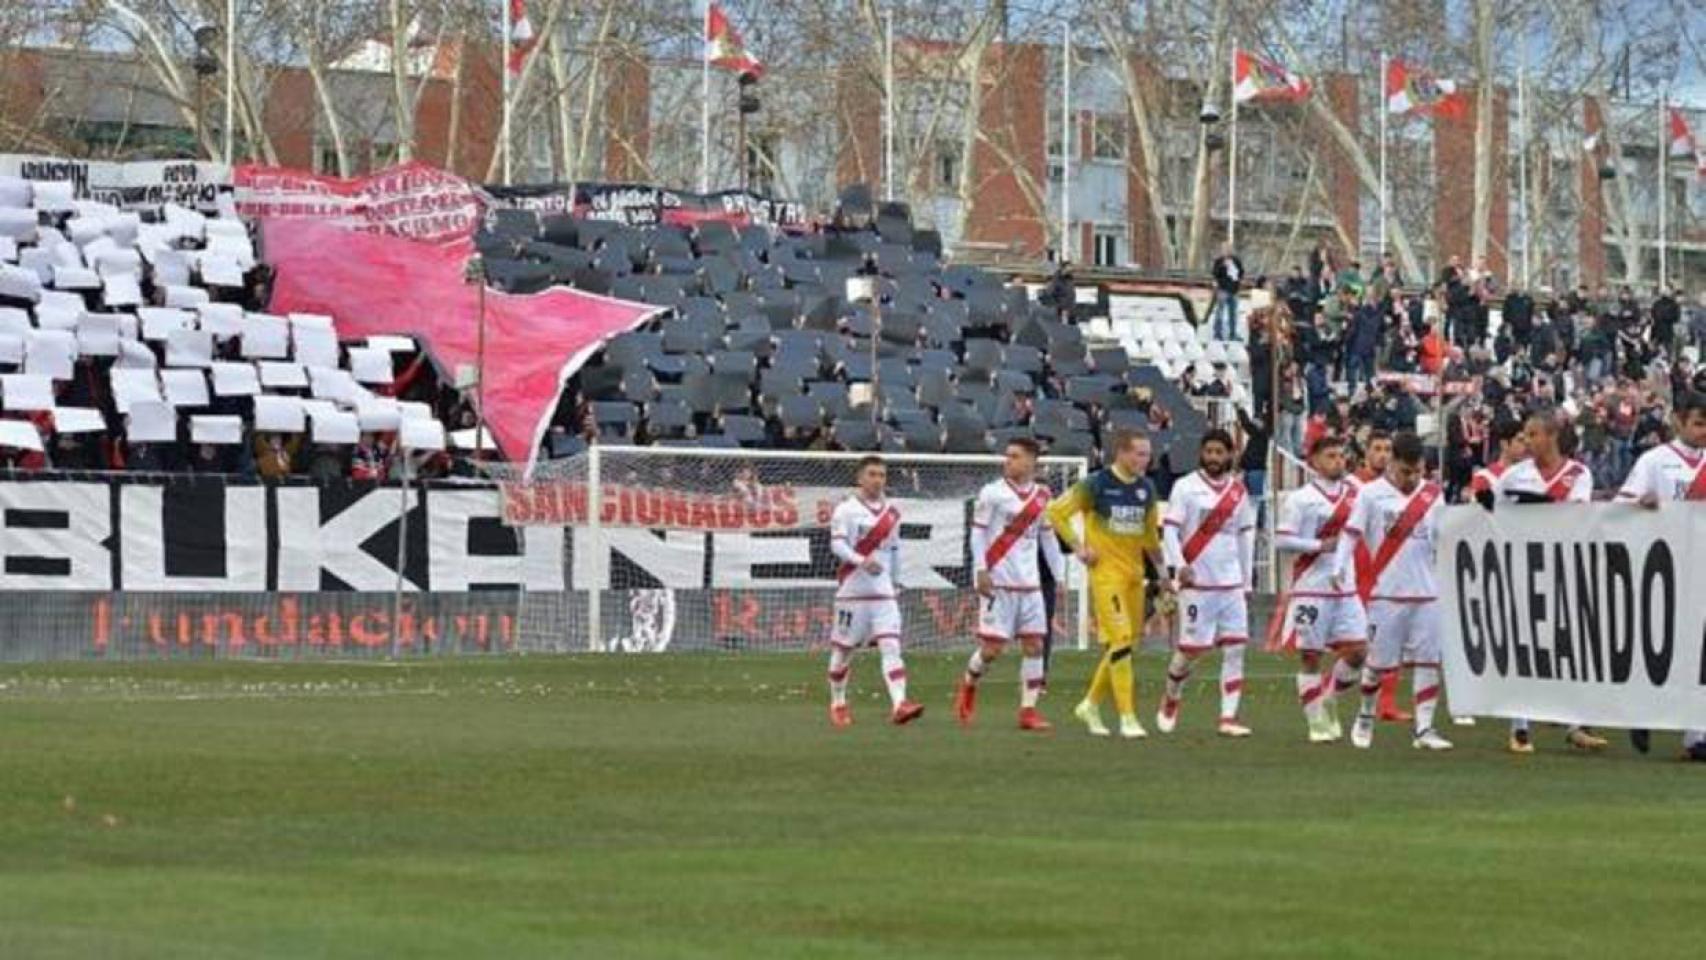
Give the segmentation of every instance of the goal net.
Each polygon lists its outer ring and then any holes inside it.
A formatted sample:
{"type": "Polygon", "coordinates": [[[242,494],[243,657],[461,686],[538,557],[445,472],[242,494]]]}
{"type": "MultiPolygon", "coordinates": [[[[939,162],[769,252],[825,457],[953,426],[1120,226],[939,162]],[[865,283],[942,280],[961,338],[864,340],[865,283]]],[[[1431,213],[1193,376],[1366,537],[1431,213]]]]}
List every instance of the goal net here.
{"type": "MultiPolygon", "coordinates": [[[[518,647],[535,651],[768,651],[808,649],[828,641],[838,563],[830,552],[828,524],[832,510],[851,490],[858,454],[597,446],[579,456],[537,464],[531,474],[508,477],[502,483],[504,520],[514,526],[561,528],[564,554],[562,591],[530,591],[519,604],[518,647]]],[[[969,643],[976,626],[977,598],[972,590],[968,523],[980,487],[1000,476],[1001,459],[993,456],[887,454],[890,498],[902,513],[901,602],[905,643],[918,650],[969,643]]],[[[1083,646],[1085,598],[1073,563],[1054,615],[1054,643],[1083,646]]],[[[1079,479],[1087,467],[1081,458],[1043,458],[1038,479],[1057,492],[1079,479]]]]}

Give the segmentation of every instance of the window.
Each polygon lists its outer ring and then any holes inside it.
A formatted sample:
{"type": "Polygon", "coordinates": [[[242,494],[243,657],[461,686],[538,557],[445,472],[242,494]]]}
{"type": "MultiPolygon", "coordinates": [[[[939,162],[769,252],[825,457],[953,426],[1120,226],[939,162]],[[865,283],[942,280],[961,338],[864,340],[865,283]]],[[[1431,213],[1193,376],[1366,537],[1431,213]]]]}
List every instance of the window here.
{"type": "Polygon", "coordinates": [[[1123,261],[1121,253],[1126,231],[1118,227],[1106,227],[1096,226],[1093,235],[1093,262],[1095,266],[1104,267],[1119,266],[1123,261]]]}
{"type": "Polygon", "coordinates": [[[960,155],[959,146],[951,141],[942,140],[937,143],[934,162],[935,184],[939,190],[954,191],[959,188],[960,168],[960,155]]]}
{"type": "Polygon", "coordinates": [[[1100,160],[1110,160],[1123,161],[1126,156],[1127,147],[1126,138],[1126,127],[1123,116],[1115,114],[1097,114],[1093,116],[1092,129],[1093,158],[1100,160]]]}

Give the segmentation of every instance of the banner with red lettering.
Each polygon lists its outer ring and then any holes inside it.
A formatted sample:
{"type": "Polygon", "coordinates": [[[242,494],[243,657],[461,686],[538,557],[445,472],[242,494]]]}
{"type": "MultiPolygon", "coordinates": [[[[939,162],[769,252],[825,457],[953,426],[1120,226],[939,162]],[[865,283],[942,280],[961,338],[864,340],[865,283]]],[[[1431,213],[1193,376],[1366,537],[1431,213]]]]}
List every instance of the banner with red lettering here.
{"type": "Polygon", "coordinates": [[[430,242],[446,242],[470,237],[479,224],[483,208],[479,191],[463,177],[412,161],[364,176],[347,179],[286,168],[251,165],[238,166],[234,172],[237,208],[241,215],[262,220],[304,219],[335,224],[348,228],[430,242]]]}

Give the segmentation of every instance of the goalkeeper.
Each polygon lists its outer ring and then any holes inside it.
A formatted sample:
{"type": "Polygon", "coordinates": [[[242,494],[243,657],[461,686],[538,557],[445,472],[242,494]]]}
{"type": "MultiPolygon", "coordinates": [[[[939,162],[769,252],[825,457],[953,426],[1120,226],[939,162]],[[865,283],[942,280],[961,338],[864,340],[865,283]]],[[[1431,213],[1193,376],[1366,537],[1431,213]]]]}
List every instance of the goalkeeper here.
{"type": "Polygon", "coordinates": [[[1120,429],[1111,438],[1112,463],[1075,484],[1048,507],[1046,516],[1061,540],[1074,551],[1088,569],[1093,608],[1103,652],[1087,692],[1073,713],[1096,736],[1109,736],[1099,708],[1111,688],[1120,717],[1120,736],[1134,740],[1147,735],[1136,714],[1132,654],[1144,624],[1144,559],[1147,554],[1155,570],[1166,569],[1160,553],[1158,496],[1146,475],[1151,457],[1151,442],[1142,432],[1120,429]],[[1074,529],[1074,517],[1083,517],[1083,538],[1074,529]]]}

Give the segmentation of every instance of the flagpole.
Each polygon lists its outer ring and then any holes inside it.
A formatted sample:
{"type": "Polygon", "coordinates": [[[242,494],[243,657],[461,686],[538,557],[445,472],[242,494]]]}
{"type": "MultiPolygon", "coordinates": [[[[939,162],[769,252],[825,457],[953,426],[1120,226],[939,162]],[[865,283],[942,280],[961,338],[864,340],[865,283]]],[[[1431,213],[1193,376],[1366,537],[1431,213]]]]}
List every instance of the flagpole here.
{"type": "Polygon", "coordinates": [[[701,193],[709,193],[710,159],[710,31],[711,5],[707,1],[702,32],[702,111],[701,163],[699,187],[701,193]]]}
{"type": "Polygon", "coordinates": [[[1669,150],[1667,96],[1661,95],[1659,106],[1659,147],[1657,155],[1657,175],[1656,179],[1658,207],[1658,285],[1661,290],[1665,287],[1667,278],[1667,213],[1668,185],[1666,181],[1668,172],[1669,150]]]}
{"type": "Polygon", "coordinates": [[[1522,62],[1519,67],[1517,91],[1518,102],[1520,146],[1518,171],[1519,179],[1519,208],[1521,212],[1521,228],[1522,250],[1521,267],[1522,287],[1526,292],[1531,286],[1531,248],[1533,235],[1528,195],[1528,174],[1529,136],[1526,89],[1526,47],[1522,52],[1522,62]]]}
{"type": "Polygon", "coordinates": [[[502,83],[501,88],[502,106],[501,125],[502,173],[503,183],[508,186],[512,181],[511,125],[512,119],[511,89],[512,83],[510,64],[513,26],[509,0],[500,0],[502,23],[502,83]]]}
{"type": "Polygon", "coordinates": [[[235,37],[236,31],[235,14],[236,0],[227,0],[225,14],[226,49],[225,64],[226,69],[224,130],[223,143],[223,163],[227,168],[232,164],[233,148],[234,101],[236,72],[235,51],[235,37]]]}
{"type": "Polygon", "coordinates": [[[1061,211],[1061,242],[1057,260],[1063,264],[1071,258],[1071,233],[1070,218],[1071,198],[1070,193],[1072,158],[1071,55],[1071,37],[1070,22],[1063,25],[1062,70],[1062,162],[1061,211]]]}
{"type": "Polygon", "coordinates": [[[1237,49],[1235,46],[1229,71],[1231,96],[1231,115],[1228,159],[1227,242],[1229,248],[1235,249],[1236,220],[1237,148],[1237,140],[1239,105],[1236,70],[1237,56],[1237,49]]]}
{"type": "Polygon", "coordinates": [[[885,115],[884,146],[884,187],[885,199],[892,202],[895,198],[894,189],[894,152],[895,130],[894,95],[894,34],[893,11],[892,7],[885,11],[885,38],[884,93],[885,115]]]}
{"type": "Polygon", "coordinates": [[[1388,54],[1382,50],[1380,57],[1380,86],[1381,94],[1379,132],[1379,256],[1384,258],[1387,248],[1388,192],[1387,154],[1388,144],[1388,115],[1390,111],[1387,88],[1390,67],[1388,54]]]}

